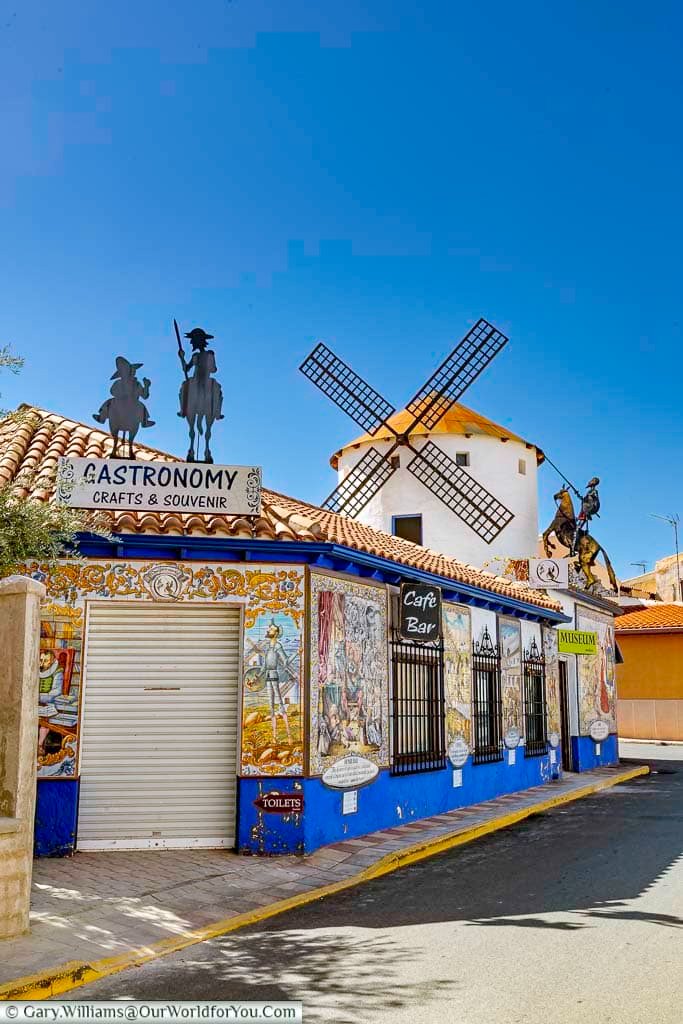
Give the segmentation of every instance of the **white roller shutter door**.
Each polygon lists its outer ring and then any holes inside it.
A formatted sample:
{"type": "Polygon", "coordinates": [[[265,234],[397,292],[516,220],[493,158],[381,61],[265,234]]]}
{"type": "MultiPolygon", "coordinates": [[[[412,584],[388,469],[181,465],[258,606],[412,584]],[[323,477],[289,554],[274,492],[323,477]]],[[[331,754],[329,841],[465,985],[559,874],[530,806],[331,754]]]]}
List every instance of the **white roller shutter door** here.
{"type": "Polygon", "coordinates": [[[89,604],[86,636],[84,701],[81,737],[80,790],[77,847],[83,850],[234,846],[235,836],[241,614],[239,607],[219,604],[180,604],[111,602],[89,604]]]}

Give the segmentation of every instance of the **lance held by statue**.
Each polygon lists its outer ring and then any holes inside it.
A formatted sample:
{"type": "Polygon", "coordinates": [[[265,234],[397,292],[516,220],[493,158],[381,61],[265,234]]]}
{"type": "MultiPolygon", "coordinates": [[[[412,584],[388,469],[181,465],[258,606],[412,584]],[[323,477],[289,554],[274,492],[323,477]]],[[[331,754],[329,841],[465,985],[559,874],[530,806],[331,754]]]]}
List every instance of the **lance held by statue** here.
{"type": "Polygon", "coordinates": [[[188,462],[203,461],[207,463],[213,463],[210,445],[213,423],[224,418],[222,412],[223,397],[221,385],[212,376],[217,370],[214,351],[208,348],[208,341],[214,337],[200,328],[195,328],[184,336],[190,340],[193,352],[189,360],[186,360],[177,321],[173,320],[178,346],[178,353],[185,378],[179,391],[180,409],[177,415],[187,420],[189,430],[190,446],[187,458],[188,462]],[[196,433],[205,437],[204,459],[200,461],[195,446],[196,433]]]}

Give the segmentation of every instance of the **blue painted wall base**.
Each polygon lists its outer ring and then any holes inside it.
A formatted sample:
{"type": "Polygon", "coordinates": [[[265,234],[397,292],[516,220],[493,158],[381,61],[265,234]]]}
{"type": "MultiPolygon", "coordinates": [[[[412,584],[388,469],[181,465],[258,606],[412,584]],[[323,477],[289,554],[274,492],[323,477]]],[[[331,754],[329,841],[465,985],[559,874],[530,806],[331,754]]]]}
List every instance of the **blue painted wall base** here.
{"type": "Polygon", "coordinates": [[[579,772],[588,771],[599,767],[612,766],[619,763],[618,746],[618,738],[617,734],[612,734],[599,744],[600,754],[596,754],[596,743],[588,736],[571,736],[572,754],[572,762],[574,770],[579,772]]]}
{"type": "MultiPolygon", "coordinates": [[[[462,769],[462,785],[454,787],[454,770],[450,767],[434,772],[397,776],[384,769],[373,783],[358,790],[357,810],[349,814],[342,814],[343,794],[324,786],[320,779],[264,779],[244,778],[238,780],[238,825],[237,846],[240,852],[272,855],[310,853],[325,845],[491,799],[501,795],[552,782],[560,777],[561,751],[557,749],[555,765],[550,762],[550,752],[542,757],[526,758],[521,746],[515,753],[515,764],[509,762],[510,752],[505,751],[505,761],[474,766],[469,759],[462,769]],[[263,812],[254,806],[254,800],[264,792],[304,793],[304,813],[283,815],[263,812]]],[[[79,780],[38,780],[37,791],[35,845],[35,856],[69,856],[75,849],[79,780]]],[[[572,737],[572,753],[575,770],[585,771],[618,763],[618,739],[612,735],[600,745],[600,754],[595,753],[595,743],[588,737],[572,737]]]]}
{"type": "Polygon", "coordinates": [[[34,848],[35,855],[40,857],[53,856],[68,856],[74,852],[76,831],[79,784],[78,780],[61,780],[39,779],[37,785],[34,848]]]}
{"type": "Polygon", "coordinates": [[[515,763],[510,765],[508,750],[502,762],[474,766],[470,759],[462,769],[462,785],[454,786],[454,772],[451,767],[433,772],[402,776],[392,775],[389,770],[382,770],[373,783],[357,790],[357,811],[343,815],[343,793],[325,787],[319,778],[293,780],[239,779],[240,818],[238,841],[239,852],[270,854],[312,852],[325,845],[487,800],[503,794],[522,790],[561,778],[561,753],[556,751],[556,764],[551,764],[549,753],[542,757],[525,758],[521,747],[516,750],[515,763]],[[262,812],[252,804],[261,792],[286,792],[296,791],[304,793],[304,814],[284,816],[262,812]]]}

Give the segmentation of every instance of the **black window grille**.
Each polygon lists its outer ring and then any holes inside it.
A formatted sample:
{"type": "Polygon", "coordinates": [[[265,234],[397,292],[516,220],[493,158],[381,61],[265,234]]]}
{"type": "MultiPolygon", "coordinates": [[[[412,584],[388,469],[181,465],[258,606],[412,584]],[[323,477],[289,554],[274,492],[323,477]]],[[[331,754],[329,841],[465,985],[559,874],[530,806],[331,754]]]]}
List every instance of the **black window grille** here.
{"type": "Polygon", "coordinates": [[[539,650],[534,637],[524,654],[523,667],[524,690],[525,738],[525,756],[529,757],[544,755],[548,750],[547,735],[546,672],[544,658],[539,650]]]}
{"type": "Polygon", "coordinates": [[[443,641],[422,644],[402,639],[396,629],[392,633],[393,748],[392,774],[406,774],[436,770],[445,767],[445,710],[443,680],[443,641]]]}
{"type": "Polygon", "coordinates": [[[492,640],[486,627],[480,640],[473,643],[472,673],[473,683],[473,725],[474,739],[473,764],[479,764],[503,760],[501,682],[500,649],[492,640]]]}

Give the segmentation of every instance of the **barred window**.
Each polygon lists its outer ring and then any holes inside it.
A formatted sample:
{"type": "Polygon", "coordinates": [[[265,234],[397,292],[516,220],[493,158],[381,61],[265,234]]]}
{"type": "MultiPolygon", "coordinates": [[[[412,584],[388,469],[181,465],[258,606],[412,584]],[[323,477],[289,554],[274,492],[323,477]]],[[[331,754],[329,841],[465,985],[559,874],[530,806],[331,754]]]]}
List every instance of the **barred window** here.
{"type": "Polygon", "coordinates": [[[419,643],[402,639],[395,629],[392,634],[393,751],[392,774],[415,773],[443,768],[445,764],[445,729],[443,671],[443,642],[419,643]]]}
{"type": "Polygon", "coordinates": [[[545,662],[534,637],[529,647],[525,652],[523,664],[525,731],[525,757],[539,756],[547,753],[547,716],[545,662]]]}
{"type": "Polygon", "coordinates": [[[473,687],[473,727],[474,739],[473,764],[479,764],[503,760],[500,648],[492,640],[486,627],[480,640],[473,643],[472,673],[473,687]]]}

